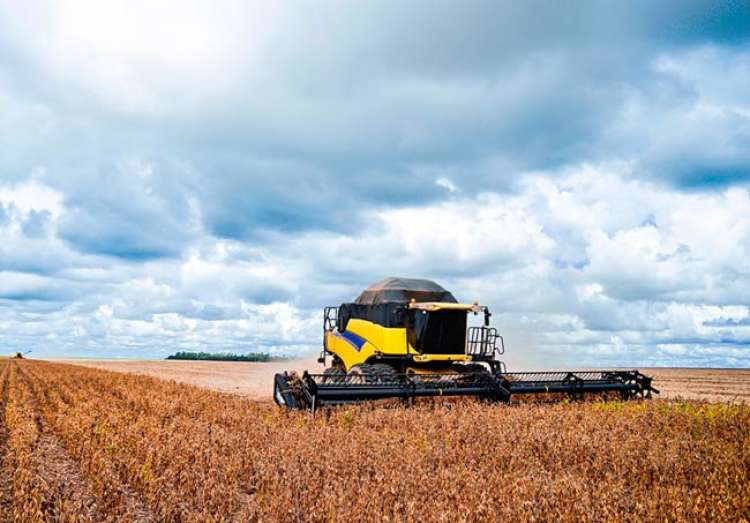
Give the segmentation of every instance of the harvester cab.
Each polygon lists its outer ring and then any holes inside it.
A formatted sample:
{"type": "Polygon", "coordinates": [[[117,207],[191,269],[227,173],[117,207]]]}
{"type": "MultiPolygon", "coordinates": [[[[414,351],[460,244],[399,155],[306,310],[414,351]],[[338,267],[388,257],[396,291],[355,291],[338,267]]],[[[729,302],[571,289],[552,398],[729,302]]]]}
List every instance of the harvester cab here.
{"type": "Polygon", "coordinates": [[[496,329],[489,327],[489,308],[478,303],[464,304],[457,302],[453,295],[435,283],[425,280],[390,278],[368,288],[352,303],[344,303],[337,307],[327,307],[324,312],[324,347],[319,361],[326,364],[330,357],[330,365],[325,372],[332,377],[344,375],[348,373],[381,375],[385,377],[403,373],[411,375],[492,370],[501,370],[502,364],[497,358],[503,351],[503,342],[496,329]],[[467,316],[472,315],[484,315],[484,325],[467,327],[467,316]]]}
{"type": "Polygon", "coordinates": [[[323,322],[323,350],[318,361],[326,367],[320,375],[304,372],[301,377],[295,373],[276,374],[274,382],[274,400],[281,406],[314,410],[318,406],[396,397],[407,399],[424,396],[479,396],[508,402],[512,394],[561,392],[577,396],[587,392],[619,392],[622,397],[651,396],[651,379],[635,371],[603,371],[527,373],[508,373],[500,357],[504,352],[504,339],[490,324],[491,313],[487,307],[478,303],[459,303],[451,293],[432,281],[420,279],[388,278],[369,287],[353,302],[325,308],[323,322]],[[469,325],[468,318],[481,315],[483,321],[478,325],[469,325]]]}

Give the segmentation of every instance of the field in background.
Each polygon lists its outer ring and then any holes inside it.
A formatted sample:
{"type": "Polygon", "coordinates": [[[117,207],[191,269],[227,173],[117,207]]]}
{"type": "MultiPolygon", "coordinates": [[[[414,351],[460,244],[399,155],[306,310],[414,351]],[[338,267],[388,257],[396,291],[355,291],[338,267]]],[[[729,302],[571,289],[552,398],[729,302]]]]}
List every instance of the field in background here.
{"type": "Polygon", "coordinates": [[[741,402],[750,403],[750,369],[698,369],[676,368],[656,368],[654,369],[642,369],[643,373],[655,376],[655,387],[661,391],[661,397],[668,398],[680,398],[727,402],[741,402]]]}
{"type": "MultiPolygon", "coordinates": [[[[69,363],[115,371],[143,374],[165,379],[171,379],[220,391],[240,394],[257,400],[271,400],[273,373],[285,370],[322,370],[321,365],[316,362],[314,356],[306,359],[261,363],[191,361],[137,360],[68,360],[69,363]]],[[[750,402],[750,369],[689,369],[656,368],[652,369],[641,369],[644,373],[655,376],[655,387],[663,392],[660,397],[670,399],[678,398],[730,402],[741,401],[750,402]]]]}
{"type": "Polygon", "coordinates": [[[0,519],[24,521],[64,519],[150,521],[312,521],[388,520],[392,521],[603,520],[686,520],[739,521],[750,512],[750,406],[740,404],[656,401],[497,405],[474,402],[425,402],[413,408],[365,406],[324,410],[317,415],[285,412],[267,403],[138,375],[38,361],[0,360],[0,458],[0,519]]]}
{"type": "Polygon", "coordinates": [[[237,394],[258,400],[272,400],[273,374],[287,370],[300,370],[321,368],[314,356],[306,359],[276,361],[259,363],[251,362],[184,361],[180,360],[58,360],[61,362],[113,371],[134,373],[203,387],[222,392],[237,394]]]}

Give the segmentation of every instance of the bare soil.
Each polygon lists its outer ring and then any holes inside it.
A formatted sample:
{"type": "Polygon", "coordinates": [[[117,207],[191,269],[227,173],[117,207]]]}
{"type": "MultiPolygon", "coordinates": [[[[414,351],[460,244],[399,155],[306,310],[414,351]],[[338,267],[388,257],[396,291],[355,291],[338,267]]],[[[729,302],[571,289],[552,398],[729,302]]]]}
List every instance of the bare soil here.
{"type": "Polygon", "coordinates": [[[678,398],[722,402],[739,402],[750,403],[750,369],[700,369],[678,368],[652,368],[650,369],[640,369],[643,373],[654,376],[654,386],[661,392],[660,397],[670,399],[678,398]]]}
{"type": "Polygon", "coordinates": [[[272,400],[273,378],[276,373],[294,370],[300,372],[307,370],[311,372],[322,372],[323,366],[317,362],[315,355],[308,358],[261,363],[249,362],[192,361],[170,360],[94,360],[74,359],[57,361],[107,370],[145,375],[203,387],[223,392],[236,394],[258,400],[272,400]]]}
{"type": "MultiPolygon", "coordinates": [[[[147,375],[203,387],[223,392],[232,393],[262,401],[271,400],[274,374],[286,370],[322,372],[322,367],[313,356],[301,359],[265,363],[161,360],[62,360],[68,363],[114,371],[147,375]]],[[[677,368],[651,368],[640,370],[646,374],[654,376],[654,386],[661,391],[660,397],[670,399],[678,398],[726,402],[750,402],[750,369],[699,369],[677,368]]]]}

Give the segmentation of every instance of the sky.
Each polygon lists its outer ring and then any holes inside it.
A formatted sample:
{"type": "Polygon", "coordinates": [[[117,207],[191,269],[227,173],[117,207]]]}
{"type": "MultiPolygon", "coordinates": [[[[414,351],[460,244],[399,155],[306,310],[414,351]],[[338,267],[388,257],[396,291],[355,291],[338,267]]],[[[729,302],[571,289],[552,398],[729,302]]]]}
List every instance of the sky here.
{"type": "Polygon", "coordinates": [[[159,358],[180,350],[304,354],[321,349],[323,307],[353,300],[366,285],[388,276],[432,278],[462,300],[487,303],[505,337],[508,366],[695,366],[750,367],[750,2],[638,1],[555,2],[551,1],[220,1],[208,2],[0,1],[0,352],[33,350],[32,356],[159,358]]]}

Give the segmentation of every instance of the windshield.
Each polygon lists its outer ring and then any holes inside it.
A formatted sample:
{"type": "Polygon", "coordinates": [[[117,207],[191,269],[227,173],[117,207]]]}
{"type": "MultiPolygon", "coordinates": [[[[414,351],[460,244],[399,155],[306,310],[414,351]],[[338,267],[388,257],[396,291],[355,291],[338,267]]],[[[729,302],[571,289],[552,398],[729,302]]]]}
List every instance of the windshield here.
{"type": "Polygon", "coordinates": [[[418,351],[428,354],[463,354],[465,350],[465,342],[467,319],[467,311],[457,310],[441,310],[428,312],[419,310],[414,312],[414,316],[412,343],[418,351]]]}

